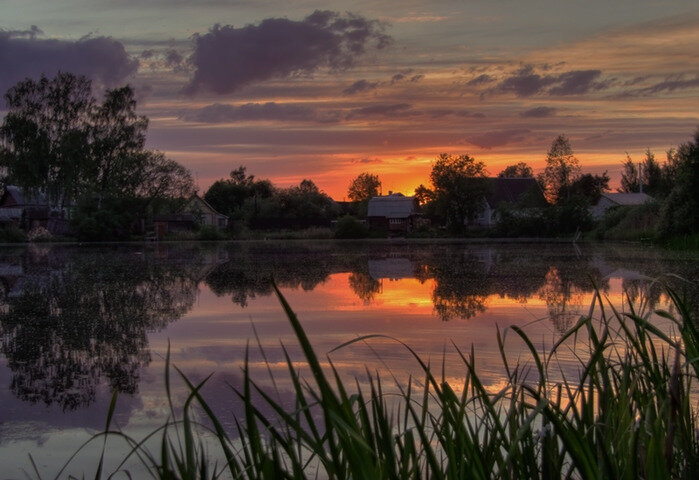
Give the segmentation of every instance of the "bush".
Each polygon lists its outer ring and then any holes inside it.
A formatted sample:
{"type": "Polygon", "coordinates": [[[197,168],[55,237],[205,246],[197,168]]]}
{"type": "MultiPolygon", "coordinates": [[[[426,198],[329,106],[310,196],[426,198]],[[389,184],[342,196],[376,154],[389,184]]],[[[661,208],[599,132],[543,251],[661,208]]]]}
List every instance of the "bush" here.
{"type": "Polygon", "coordinates": [[[27,237],[25,233],[19,228],[15,226],[11,226],[6,228],[0,229],[0,243],[22,243],[27,241],[27,237]]]}
{"type": "Polygon", "coordinates": [[[369,227],[363,222],[350,215],[347,215],[340,218],[337,223],[335,230],[335,238],[342,239],[356,239],[367,238],[369,235],[369,227]]]}
{"type": "Polygon", "coordinates": [[[660,215],[661,205],[657,202],[650,202],[640,205],[619,207],[608,210],[599,222],[596,228],[592,233],[593,237],[600,240],[625,240],[638,241],[653,238],[657,235],[657,226],[660,221],[660,215]]]}
{"type": "Polygon", "coordinates": [[[32,242],[44,242],[52,240],[53,236],[46,228],[40,226],[36,226],[29,231],[27,235],[28,240],[32,242]]]}
{"type": "Polygon", "coordinates": [[[216,227],[212,225],[203,225],[199,230],[196,236],[197,240],[211,241],[225,240],[227,237],[221,230],[216,227]]]}

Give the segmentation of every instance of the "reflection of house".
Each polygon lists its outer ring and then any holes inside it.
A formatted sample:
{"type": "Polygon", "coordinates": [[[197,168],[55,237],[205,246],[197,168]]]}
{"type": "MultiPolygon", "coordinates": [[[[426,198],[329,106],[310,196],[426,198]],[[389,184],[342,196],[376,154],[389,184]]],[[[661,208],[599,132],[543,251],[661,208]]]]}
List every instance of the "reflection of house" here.
{"type": "Polygon", "coordinates": [[[597,204],[590,208],[590,212],[594,219],[600,219],[608,209],[620,206],[626,206],[641,205],[653,200],[652,197],[644,193],[602,193],[600,199],[597,204]]]}
{"type": "Polygon", "coordinates": [[[370,198],[368,205],[367,220],[370,228],[392,232],[406,233],[411,231],[418,227],[423,220],[421,215],[418,211],[418,205],[415,197],[407,197],[400,193],[395,193],[389,192],[389,195],[370,198]]]}
{"type": "Polygon", "coordinates": [[[474,220],[473,224],[480,226],[491,226],[497,223],[498,219],[496,213],[497,207],[504,203],[518,204],[526,197],[530,197],[531,203],[543,202],[543,193],[539,185],[534,178],[499,178],[488,178],[490,188],[490,192],[484,200],[484,206],[482,211],[474,220]]]}
{"type": "Polygon", "coordinates": [[[371,277],[376,280],[386,279],[395,280],[415,277],[415,266],[408,258],[387,258],[383,259],[368,259],[368,270],[371,277]]]}
{"type": "Polygon", "coordinates": [[[197,218],[197,222],[201,225],[211,225],[220,228],[225,228],[228,223],[228,217],[218,212],[207,202],[202,198],[195,194],[190,200],[186,206],[184,212],[192,214],[197,218]]]}

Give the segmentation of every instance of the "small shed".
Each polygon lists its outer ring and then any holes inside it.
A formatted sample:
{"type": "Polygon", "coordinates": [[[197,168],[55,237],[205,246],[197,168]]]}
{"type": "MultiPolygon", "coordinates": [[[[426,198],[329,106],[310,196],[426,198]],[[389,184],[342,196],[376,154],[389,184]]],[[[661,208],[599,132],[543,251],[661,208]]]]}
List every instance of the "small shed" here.
{"type": "Polygon", "coordinates": [[[198,195],[195,194],[187,204],[184,210],[187,213],[193,214],[197,218],[199,225],[211,225],[220,228],[225,228],[228,224],[228,217],[218,212],[205,200],[198,195]]]}
{"type": "Polygon", "coordinates": [[[29,230],[37,226],[46,228],[48,224],[50,210],[45,195],[38,193],[30,193],[15,185],[7,185],[0,199],[0,225],[6,226],[14,226],[29,230]]]}
{"type": "Polygon", "coordinates": [[[367,221],[370,228],[377,230],[385,230],[389,232],[406,233],[411,231],[419,225],[422,216],[418,211],[418,203],[414,196],[407,197],[400,193],[389,192],[390,195],[374,197],[369,200],[367,215],[367,221]]]}
{"type": "Polygon", "coordinates": [[[590,213],[595,220],[598,220],[604,216],[605,212],[611,208],[622,206],[626,206],[641,205],[654,200],[652,197],[644,193],[602,193],[599,202],[590,208],[590,213]]]}

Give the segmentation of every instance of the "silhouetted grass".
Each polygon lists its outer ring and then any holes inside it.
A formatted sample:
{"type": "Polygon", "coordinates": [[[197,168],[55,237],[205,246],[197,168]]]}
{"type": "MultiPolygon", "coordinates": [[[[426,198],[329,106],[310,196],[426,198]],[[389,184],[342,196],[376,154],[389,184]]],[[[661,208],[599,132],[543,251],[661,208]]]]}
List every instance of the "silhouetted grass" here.
{"type": "MultiPolygon", "coordinates": [[[[522,329],[516,327],[496,333],[507,384],[497,392],[488,391],[478,375],[474,350],[464,352],[454,345],[466,372],[464,384],[454,386],[445,380],[444,364],[439,375],[406,344],[402,344],[421,367],[421,377],[402,383],[392,379],[397,395],[386,394],[386,381],[367,370],[368,387],[341,379],[334,365],[324,370],[297,317],[276,287],[277,294],[302,349],[310,375],[302,377],[284,349],[289,378],[295,393],[293,409],[284,406],[251,378],[246,352],[242,387],[231,391],[244,404],[244,415],[236,420],[236,432],[227,432],[200,392],[207,379],[195,385],[166,359],[165,381],[167,397],[171,400],[170,373],[173,368],[185,382],[190,392],[179,414],[170,400],[171,419],[147,438],[137,441],[109,427],[115,403],[111,402],[106,431],[94,438],[120,437],[127,442],[132,450],[116,470],[126,476],[125,462],[137,457],[153,478],[171,479],[240,478],[245,479],[328,478],[332,479],[581,478],[589,479],[694,478],[699,469],[699,428],[695,382],[699,371],[699,333],[687,301],[672,290],[667,290],[674,312],[655,312],[671,321],[676,333],[661,331],[649,321],[651,313],[630,305],[622,314],[597,293],[589,310],[547,353],[540,353],[522,329]],[[509,332],[526,345],[532,360],[513,364],[504,347],[509,332]],[[576,378],[567,378],[558,364],[559,354],[572,352],[579,363],[576,378]],[[159,436],[159,451],[148,450],[145,442],[159,436]],[[200,422],[195,420],[195,412],[201,412],[200,422]]],[[[374,336],[365,336],[340,345],[335,351],[356,342],[370,341],[374,336]]],[[[105,477],[100,458],[95,479],[105,477]]]]}

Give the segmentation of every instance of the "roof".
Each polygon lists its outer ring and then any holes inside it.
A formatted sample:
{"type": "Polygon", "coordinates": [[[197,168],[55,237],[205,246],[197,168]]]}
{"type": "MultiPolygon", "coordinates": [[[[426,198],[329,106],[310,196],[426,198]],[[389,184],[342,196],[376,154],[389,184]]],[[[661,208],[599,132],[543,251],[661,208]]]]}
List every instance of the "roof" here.
{"type": "Polygon", "coordinates": [[[203,198],[196,194],[194,194],[189,203],[188,207],[192,205],[193,202],[197,202],[204,207],[205,210],[208,210],[209,213],[219,216],[219,217],[228,218],[226,215],[222,214],[217,211],[203,198]]]}
{"type": "Polygon", "coordinates": [[[47,201],[45,195],[36,192],[32,193],[26,193],[21,187],[13,185],[7,185],[5,188],[4,196],[10,196],[13,198],[17,206],[36,205],[47,205],[47,201]]]}
{"type": "Polygon", "coordinates": [[[173,214],[164,214],[158,215],[154,217],[154,222],[195,222],[196,218],[194,214],[190,213],[175,213],[173,214]]]}
{"type": "Polygon", "coordinates": [[[369,200],[367,216],[372,217],[401,218],[407,218],[412,214],[417,213],[415,210],[415,200],[413,196],[407,197],[400,193],[394,193],[389,195],[374,197],[369,200]]]}
{"type": "Polygon", "coordinates": [[[503,202],[515,203],[519,201],[522,196],[533,189],[540,189],[535,179],[531,177],[525,178],[516,178],[498,177],[496,178],[488,178],[492,189],[491,193],[487,197],[488,202],[493,208],[503,202]]]}
{"type": "Polygon", "coordinates": [[[644,193],[602,193],[601,196],[619,205],[640,205],[652,200],[654,198],[644,193]]]}

